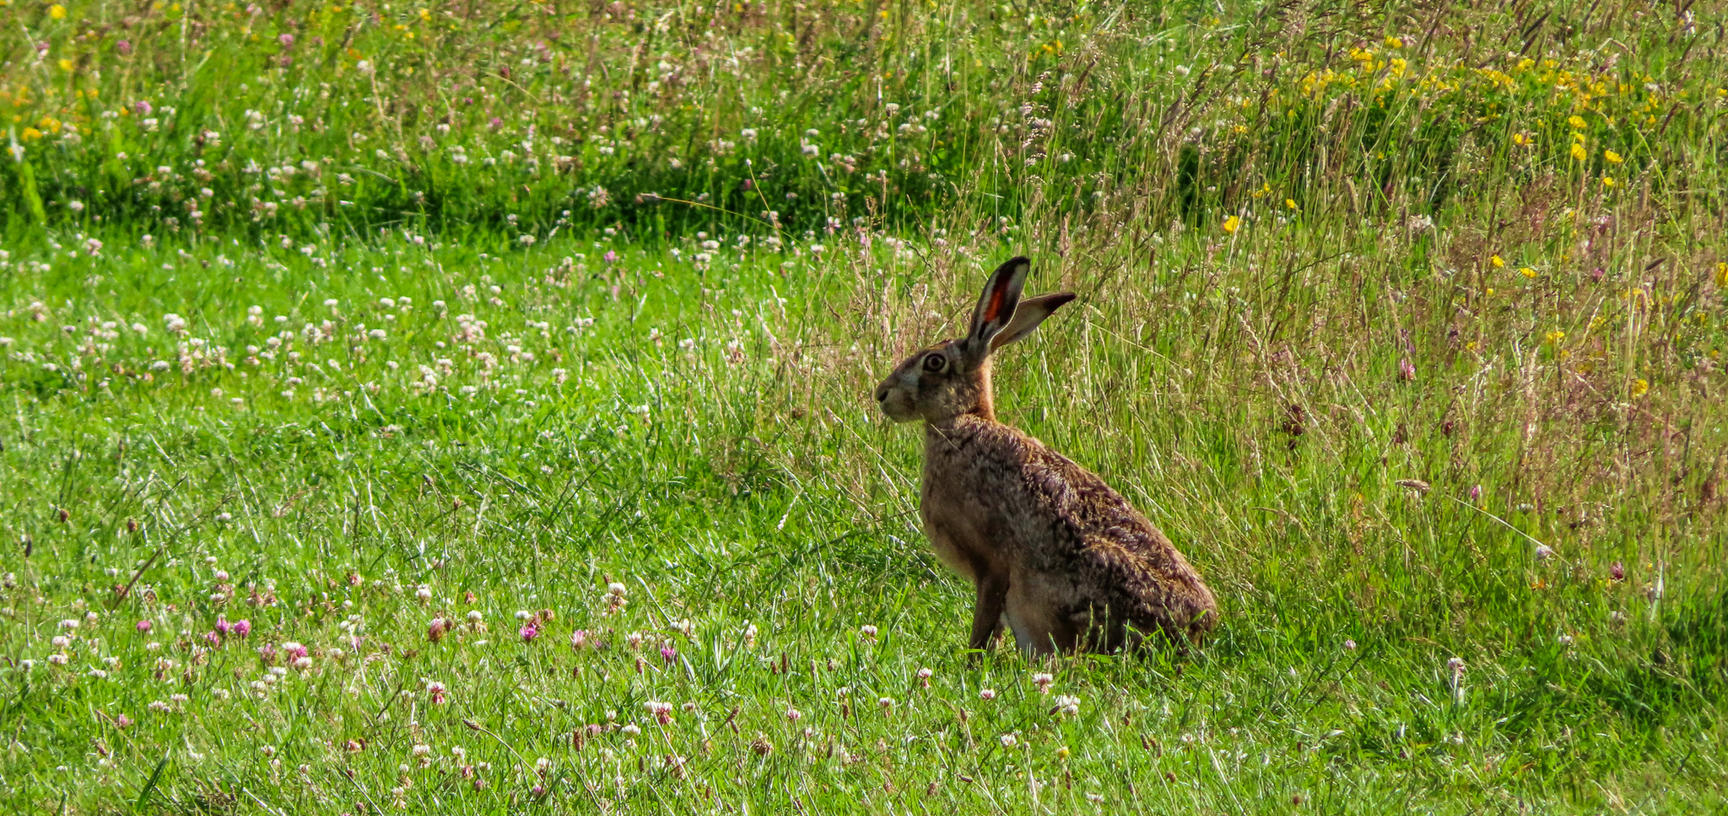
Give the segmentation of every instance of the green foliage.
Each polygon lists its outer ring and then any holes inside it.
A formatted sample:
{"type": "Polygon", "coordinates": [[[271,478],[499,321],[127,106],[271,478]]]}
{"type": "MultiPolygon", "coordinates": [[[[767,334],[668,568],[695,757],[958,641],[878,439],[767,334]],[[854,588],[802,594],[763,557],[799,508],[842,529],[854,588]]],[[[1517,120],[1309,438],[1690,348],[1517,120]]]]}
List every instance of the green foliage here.
{"type": "MultiPolygon", "coordinates": [[[[1441,212],[1458,191],[1480,195],[1483,170],[1524,183],[1555,175],[1581,183],[1639,168],[1663,168],[1640,181],[1673,190],[1676,177],[1719,179],[1716,155],[1664,146],[1721,142],[1722,55],[1695,42],[1694,20],[1667,8],[1603,15],[1566,7],[1449,13],[1445,22],[1324,3],[1238,10],[1228,21],[1200,3],[1153,7],[1061,3],[1029,12],[1008,7],[823,3],[620,4],[389,8],[292,0],[266,14],[238,4],[148,8],[96,2],[0,32],[0,52],[17,72],[0,94],[0,112],[23,130],[17,159],[0,163],[0,188],[37,186],[55,224],[123,223],[135,231],[307,236],[331,229],[367,235],[380,228],[537,235],[611,225],[648,240],[714,225],[771,224],[797,235],[860,219],[897,227],[926,227],[957,204],[1016,219],[1052,206],[1071,213],[1133,209],[1159,222],[1245,207],[1262,195],[1334,202],[1359,213],[1441,212]]],[[[15,231],[33,215],[30,197],[7,196],[2,210],[15,231]]],[[[1720,207],[1719,184],[1699,183],[1703,203],[1720,207]]]]}
{"type": "Polygon", "coordinates": [[[1348,4],[724,4],[126,5],[23,5],[0,38],[0,106],[17,149],[0,156],[0,429],[0,809],[19,812],[1270,812],[1712,812],[1721,808],[1728,669],[1723,349],[1728,346],[1722,162],[1725,52],[1684,9],[1556,4],[1401,12],[1348,4]],[[899,357],[958,330],[987,268],[1010,252],[1036,258],[1033,290],[1074,289],[1081,298],[997,364],[999,413],[1108,479],[1171,536],[1218,592],[1225,620],[1197,654],[1026,661],[1004,645],[973,666],[962,651],[971,591],[933,559],[917,522],[918,434],[881,418],[869,391],[899,357]]]}

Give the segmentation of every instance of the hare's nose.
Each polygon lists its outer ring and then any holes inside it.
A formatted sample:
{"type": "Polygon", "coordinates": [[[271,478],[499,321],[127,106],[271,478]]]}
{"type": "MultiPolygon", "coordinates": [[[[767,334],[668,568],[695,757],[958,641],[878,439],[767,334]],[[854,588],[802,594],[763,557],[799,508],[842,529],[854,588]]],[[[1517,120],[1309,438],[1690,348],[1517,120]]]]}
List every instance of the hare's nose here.
{"type": "Polygon", "coordinates": [[[888,395],[889,389],[887,385],[881,385],[875,392],[875,397],[876,401],[881,402],[885,401],[888,395]]]}

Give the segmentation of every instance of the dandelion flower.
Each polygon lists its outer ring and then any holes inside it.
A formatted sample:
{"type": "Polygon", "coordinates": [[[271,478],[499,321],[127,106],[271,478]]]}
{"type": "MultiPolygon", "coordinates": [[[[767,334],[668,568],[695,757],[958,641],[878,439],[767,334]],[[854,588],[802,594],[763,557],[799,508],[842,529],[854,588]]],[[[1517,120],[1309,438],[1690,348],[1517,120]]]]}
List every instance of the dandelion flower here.
{"type": "Polygon", "coordinates": [[[1494,268],[1502,268],[1505,266],[1505,262],[1502,257],[1496,254],[1491,256],[1490,262],[1494,268]]]}
{"type": "Polygon", "coordinates": [[[1235,233],[1241,225],[1241,218],[1236,215],[1231,215],[1224,221],[1223,226],[1224,231],[1229,234],[1235,233]]]}
{"type": "Polygon", "coordinates": [[[50,17],[55,20],[62,20],[66,18],[67,14],[66,8],[60,4],[55,4],[50,7],[49,12],[50,17]]]}

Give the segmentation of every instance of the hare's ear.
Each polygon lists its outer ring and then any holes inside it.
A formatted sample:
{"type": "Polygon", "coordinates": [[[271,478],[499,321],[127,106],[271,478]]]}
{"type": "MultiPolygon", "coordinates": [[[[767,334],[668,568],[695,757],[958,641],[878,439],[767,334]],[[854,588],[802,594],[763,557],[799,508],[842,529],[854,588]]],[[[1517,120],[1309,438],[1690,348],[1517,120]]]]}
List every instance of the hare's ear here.
{"type": "Polygon", "coordinates": [[[1022,288],[1030,270],[1030,261],[1024,257],[1014,257],[999,267],[988,280],[976,305],[966,343],[968,353],[979,359],[987,355],[992,346],[991,341],[1007,326],[1014,315],[1022,288]]]}
{"type": "Polygon", "coordinates": [[[1020,302],[1007,326],[993,338],[989,347],[992,351],[1026,337],[1057,309],[1075,299],[1076,295],[1070,292],[1060,292],[1029,298],[1020,302]]]}

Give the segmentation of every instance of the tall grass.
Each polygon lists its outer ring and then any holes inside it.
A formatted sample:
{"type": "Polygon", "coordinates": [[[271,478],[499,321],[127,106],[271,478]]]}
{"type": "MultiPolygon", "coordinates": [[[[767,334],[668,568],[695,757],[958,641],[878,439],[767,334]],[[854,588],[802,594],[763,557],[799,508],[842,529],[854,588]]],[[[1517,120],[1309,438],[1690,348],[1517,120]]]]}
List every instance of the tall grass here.
{"type": "Polygon", "coordinates": [[[1102,6],[1088,3],[1014,7],[864,3],[579,4],[378,6],[288,2],[274,6],[73,4],[58,18],[46,4],[22,6],[0,42],[10,79],[0,102],[17,158],[0,171],[12,235],[27,224],[123,223],[133,230],[368,235],[380,227],[533,236],[613,225],[647,241],[712,225],[768,222],[796,235],[865,223],[924,228],[952,207],[1015,220],[1047,212],[1131,222],[1204,224],[1293,201],[1307,217],[1448,215],[1461,207],[1494,206],[1498,190],[1543,187],[1574,207],[1599,196],[1604,175],[1647,204],[1720,213],[1721,54],[1695,13],[1670,9],[1527,3],[1505,10],[1368,11],[1353,4],[1102,6]],[[1572,159],[1573,134],[1583,135],[1583,159],[1572,159]]]}
{"type": "Polygon", "coordinates": [[[1379,11],[1355,4],[764,4],[127,5],[6,5],[0,104],[11,152],[0,157],[0,474],[0,800],[19,812],[724,811],[1688,812],[1720,809],[1728,648],[1722,350],[1727,345],[1721,26],[1691,7],[1547,3],[1379,11]],[[961,654],[969,594],[933,560],[916,521],[917,433],[883,420],[867,395],[895,359],[959,328],[988,267],[1019,252],[1037,259],[1032,289],[1073,288],[1081,299],[998,363],[999,413],[1104,476],[1165,529],[1216,589],[1225,612],[1216,640],[1190,659],[1086,657],[1030,663],[1003,647],[974,669],[961,654]]]}

